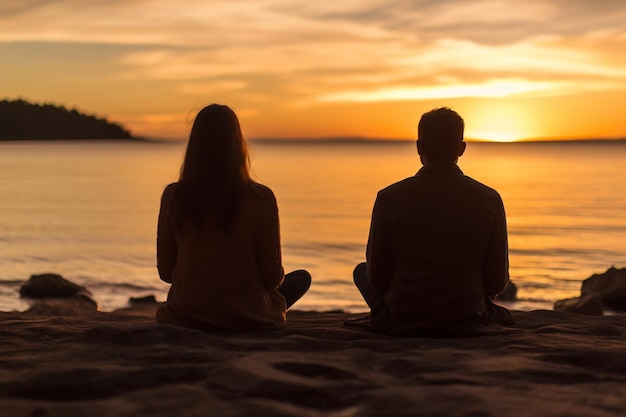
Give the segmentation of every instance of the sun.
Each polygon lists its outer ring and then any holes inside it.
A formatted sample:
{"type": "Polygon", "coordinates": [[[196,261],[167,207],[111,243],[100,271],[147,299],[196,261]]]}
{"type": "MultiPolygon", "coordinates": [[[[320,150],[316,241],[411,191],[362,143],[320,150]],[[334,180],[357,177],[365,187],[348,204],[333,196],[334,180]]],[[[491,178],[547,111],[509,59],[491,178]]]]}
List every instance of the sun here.
{"type": "Polygon", "coordinates": [[[518,134],[509,132],[495,131],[474,131],[464,135],[471,140],[479,141],[500,142],[516,142],[527,138],[528,137],[518,134]]]}
{"type": "Polygon", "coordinates": [[[469,139],[497,142],[513,142],[536,137],[535,129],[536,127],[532,116],[527,110],[520,106],[506,103],[500,100],[472,109],[465,118],[466,126],[465,137],[469,139]]]}

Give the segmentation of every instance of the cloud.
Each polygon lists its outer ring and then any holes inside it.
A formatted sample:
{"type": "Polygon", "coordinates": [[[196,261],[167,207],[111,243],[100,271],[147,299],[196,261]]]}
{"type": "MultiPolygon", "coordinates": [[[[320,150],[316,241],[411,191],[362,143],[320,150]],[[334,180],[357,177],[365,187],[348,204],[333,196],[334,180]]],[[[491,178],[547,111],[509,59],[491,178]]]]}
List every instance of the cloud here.
{"type": "Polygon", "coordinates": [[[217,42],[227,45],[236,45],[242,42],[259,43],[289,42],[316,39],[321,42],[344,37],[369,41],[384,40],[411,43],[431,42],[442,37],[468,40],[483,44],[518,42],[537,34],[569,36],[610,28],[622,28],[626,15],[626,5],[616,0],[593,2],[586,0],[528,0],[511,5],[510,1],[496,0],[409,0],[401,2],[390,0],[357,0],[307,2],[294,0],[182,0],[175,2],[164,0],[92,0],[88,2],[77,0],[21,0],[0,3],[0,40],[79,40],[93,42],[143,43],[147,42],[179,46],[200,46],[217,42]]]}
{"type": "MultiPolygon", "coordinates": [[[[389,0],[324,0],[313,2],[290,0],[181,0],[177,2],[166,0],[21,0],[0,3],[0,43],[13,45],[7,59],[32,52],[35,43],[42,49],[59,51],[64,60],[63,67],[70,73],[79,73],[90,60],[99,65],[98,73],[104,79],[142,82],[146,80],[167,83],[173,93],[192,96],[217,92],[251,101],[280,99],[303,105],[325,101],[351,100],[355,101],[413,99],[459,96],[492,96],[496,94],[570,94],[576,91],[610,88],[626,84],[625,32],[626,6],[622,1],[554,0],[529,0],[514,3],[501,0],[409,0],[401,2],[389,0]]],[[[38,55],[31,54],[28,63],[37,64],[38,55]]]]}
{"type": "Polygon", "coordinates": [[[558,87],[548,82],[532,82],[516,79],[494,80],[479,84],[463,84],[415,87],[409,86],[381,89],[366,92],[360,91],[335,93],[320,97],[320,101],[350,101],[365,102],[443,99],[463,97],[481,97],[494,98],[550,90],[558,87]]]}

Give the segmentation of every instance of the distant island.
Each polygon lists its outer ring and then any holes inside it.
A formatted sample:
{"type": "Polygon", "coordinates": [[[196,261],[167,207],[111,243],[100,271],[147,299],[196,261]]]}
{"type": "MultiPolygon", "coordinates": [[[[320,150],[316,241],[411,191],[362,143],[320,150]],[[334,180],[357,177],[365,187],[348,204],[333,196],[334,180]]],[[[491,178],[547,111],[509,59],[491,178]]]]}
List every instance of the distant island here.
{"type": "Polygon", "coordinates": [[[33,104],[19,98],[18,100],[6,100],[0,101],[0,140],[51,140],[74,139],[134,139],[130,132],[118,124],[90,115],[84,114],[76,110],[50,104],[33,104]]]}

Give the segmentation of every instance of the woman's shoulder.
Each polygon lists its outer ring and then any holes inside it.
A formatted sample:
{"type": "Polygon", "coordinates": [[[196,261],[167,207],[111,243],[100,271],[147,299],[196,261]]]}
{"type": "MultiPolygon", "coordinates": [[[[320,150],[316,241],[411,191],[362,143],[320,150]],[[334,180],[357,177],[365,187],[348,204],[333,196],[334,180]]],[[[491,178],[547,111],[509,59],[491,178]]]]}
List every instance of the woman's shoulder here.
{"type": "Polygon", "coordinates": [[[166,186],[163,192],[163,198],[170,197],[175,191],[178,187],[179,183],[177,182],[173,182],[175,183],[171,183],[166,186]]]}
{"type": "Polygon", "coordinates": [[[179,183],[172,183],[168,185],[167,185],[164,190],[161,197],[161,201],[162,205],[167,205],[171,204],[174,197],[175,193],[178,188],[179,183]]]}
{"type": "Polygon", "coordinates": [[[267,186],[257,182],[251,180],[250,184],[250,188],[254,194],[256,194],[260,199],[265,200],[276,201],[275,196],[272,190],[267,186]]]}

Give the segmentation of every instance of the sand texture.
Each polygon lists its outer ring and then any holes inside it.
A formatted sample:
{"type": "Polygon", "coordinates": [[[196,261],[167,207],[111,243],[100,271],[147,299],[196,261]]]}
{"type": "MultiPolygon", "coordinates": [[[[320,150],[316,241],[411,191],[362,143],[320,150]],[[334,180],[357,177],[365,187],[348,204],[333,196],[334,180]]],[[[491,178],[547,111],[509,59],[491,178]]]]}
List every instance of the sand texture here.
{"type": "Polygon", "coordinates": [[[626,416],[626,321],[624,316],[581,316],[551,311],[513,312],[518,324],[501,334],[481,337],[439,339],[425,338],[393,338],[342,325],[346,319],[358,316],[342,313],[289,312],[287,329],[262,333],[214,334],[153,323],[154,306],[115,312],[44,314],[0,312],[0,413],[1,417],[26,416],[153,416],[398,416],[480,417],[485,416],[581,416],[626,416]]]}

